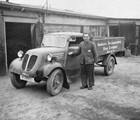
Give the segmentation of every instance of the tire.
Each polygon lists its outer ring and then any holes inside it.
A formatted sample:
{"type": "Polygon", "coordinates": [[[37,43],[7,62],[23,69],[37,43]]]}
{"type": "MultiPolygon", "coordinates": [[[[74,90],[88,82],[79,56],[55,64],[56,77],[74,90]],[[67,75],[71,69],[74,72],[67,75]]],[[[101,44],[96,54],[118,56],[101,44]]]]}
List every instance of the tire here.
{"type": "Polygon", "coordinates": [[[27,81],[20,80],[20,75],[14,73],[10,73],[10,77],[12,85],[16,88],[19,89],[25,87],[25,86],[27,82],[27,81]]]}
{"type": "Polygon", "coordinates": [[[108,61],[106,66],[104,67],[104,71],[105,75],[109,76],[110,75],[113,73],[115,66],[115,61],[114,57],[110,57],[108,61]]]}
{"type": "Polygon", "coordinates": [[[63,85],[64,80],[64,76],[62,70],[58,69],[57,69],[53,71],[49,77],[46,84],[46,88],[48,93],[53,96],[57,95],[61,90],[63,85]]]}

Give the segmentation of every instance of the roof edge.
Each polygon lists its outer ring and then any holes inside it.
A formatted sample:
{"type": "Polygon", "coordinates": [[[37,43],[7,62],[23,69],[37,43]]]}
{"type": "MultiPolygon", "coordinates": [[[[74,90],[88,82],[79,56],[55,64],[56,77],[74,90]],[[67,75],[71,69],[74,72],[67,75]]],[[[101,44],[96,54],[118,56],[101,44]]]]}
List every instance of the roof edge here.
{"type": "Polygon", "coordinates": [[[10,8],[11,10],[11,8],[20,9],[24,8],[26,10],[30,11],[34,11],[42,13],[53,13],[53,12],[58,14],[62,14],[63,16],[63,14],[71,16],[81,17],[85,18],[89,18],[94,19],[92,18],[97,19],[101,19],[106,20],[109,18],[107,17],[99,16],[86,14],[82,13],[80,13],[70,10],[63,10],[51,8],[45,9],[42,8],[42,6],[29,5],[23,4],[19,4],[10,2],[0,1],[0,7],[6,8],[10,8]]]}

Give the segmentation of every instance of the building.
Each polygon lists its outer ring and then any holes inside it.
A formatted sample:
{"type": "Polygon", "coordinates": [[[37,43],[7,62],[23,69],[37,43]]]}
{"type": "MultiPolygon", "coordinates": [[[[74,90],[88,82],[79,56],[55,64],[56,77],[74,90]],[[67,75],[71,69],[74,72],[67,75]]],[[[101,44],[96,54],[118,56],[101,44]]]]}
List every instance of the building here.
{"type": "Polygon", "coordinates": [[[43,34],[53,32],[65,31],[78,32],[88,32],[92,34],[94,36],[128,36],[127,39],[126,46],[127,46],[131,43],[135,43],[135,37],[138,36],[139,38],[139,27],[140,21],[138,18],[137,20],[133,19],[119,19],[103,17],[99,16],[87,15],[80,13],[76,13],[72,11],[66,10],[47,9],[41,8],[37,6],[31,6],[27,5],[15,4],[8,2],[0,2],[0,75],[4,75],[8,72],[8,68],[12,60],[16,58],[17,56],[17,52],[20,50],[26,51],[28,49],[37,47],[40,45],[43,35],[43,34]],[[128,31],[128,28],[132,29],[128,31]],[[132,34],[132,30],[133,28],[133,32],[132,34]],[[131,33],[132,35],[129,34],[131,33]]]}
{"type": "MultiPolygon", "coordinates": [[[[122,19],[110,18],[108,21],[109,26],[110,36],[124,36],[126,38],[125,47],[129,47],[131,49],[132,53],[132,54],[136,54],[135,52],[136,42],[137,38],[139,40],[140,34],[140,19],[128,19],[124,18],[122,19]]],[[[137,54],[140,53],[140,48],[138,48],[137,54]]],[[[140,43],[138,40],[138,46],[140,43]]]]}

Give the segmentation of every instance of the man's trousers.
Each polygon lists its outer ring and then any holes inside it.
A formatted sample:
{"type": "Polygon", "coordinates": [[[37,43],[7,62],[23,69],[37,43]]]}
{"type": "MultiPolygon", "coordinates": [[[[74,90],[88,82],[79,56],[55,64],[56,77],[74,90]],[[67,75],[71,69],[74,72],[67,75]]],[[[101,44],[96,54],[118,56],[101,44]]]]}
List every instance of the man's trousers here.
{"type": "Polygon", "coordinates": [[[81,82],[83,87],[92,87],[94,84],[94,64],[81,64],[81,82]]]}

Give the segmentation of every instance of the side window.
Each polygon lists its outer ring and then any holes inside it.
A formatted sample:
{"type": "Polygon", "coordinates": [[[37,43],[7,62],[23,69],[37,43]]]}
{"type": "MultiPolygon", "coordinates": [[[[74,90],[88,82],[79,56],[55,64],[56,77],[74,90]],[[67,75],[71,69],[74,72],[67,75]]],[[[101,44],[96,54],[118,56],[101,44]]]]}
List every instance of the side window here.
{"type": "Polygon", "coordinates": [[[76,41],[72,42],[69,43],[69,47],[76,46],[77,46],[83,41],[83,37],[76,37],[76,41]]]}

